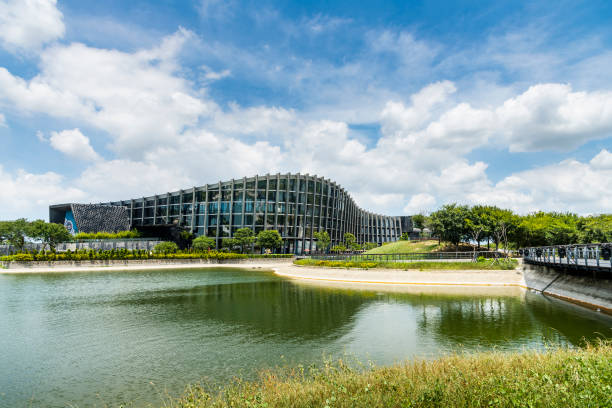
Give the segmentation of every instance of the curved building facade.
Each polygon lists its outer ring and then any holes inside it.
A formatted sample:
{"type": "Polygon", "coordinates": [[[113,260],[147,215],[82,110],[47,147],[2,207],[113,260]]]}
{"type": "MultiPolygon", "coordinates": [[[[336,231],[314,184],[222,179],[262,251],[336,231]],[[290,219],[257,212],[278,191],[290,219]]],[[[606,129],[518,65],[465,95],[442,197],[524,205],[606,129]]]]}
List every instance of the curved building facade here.
{"type": "Polygon", "coordinates": [[[334,182],[321,177],[305,174],[278,174],[248,177],[146,197],[106,203],[101,205],[122,206],[128,208],[129,220],[132,227],[177,224],[192,231],[197,236],[204,235],[216,238],[218,247],[223,238],[229,238],[238,228],[251,227],[255,233],[268,229],[277,229],[283,238],[284,246],[280,252],[300,254],[316,250],[316,241],[313,237],[314,232],[327,231],[331,238],[332,246],[343,241],[344,234],[349,232],[355,235],[358,243],[374,242],[378,244],[398,240],[403,232],[411,232],[413,227],[409,216],[386,216],[366,211],[360,208],[343,188],[334,182]]]}

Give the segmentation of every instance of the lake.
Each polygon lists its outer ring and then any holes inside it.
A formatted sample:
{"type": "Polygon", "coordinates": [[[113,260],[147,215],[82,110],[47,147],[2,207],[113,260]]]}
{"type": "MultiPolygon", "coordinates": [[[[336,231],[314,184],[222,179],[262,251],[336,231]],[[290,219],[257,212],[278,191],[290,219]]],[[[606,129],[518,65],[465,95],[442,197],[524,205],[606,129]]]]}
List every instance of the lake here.
{"type": "Polygon", "coordinates": [[[202,381],[209,385],[221,384],[235,376],[254,379],[259,370],[276,366],[320,364],[326,358],[340,358],[383,365],[415,358],[433,358],[455,351],[516,350],[547,347],[552,344],[575,345],[601,337],[612,337],[612,317],[518,288],[374,287],[306,284],[280,278],[268,271],[241,269],[203,269],[115,272],[16,274],[0,275],[0,407],[113,406],[129,402],[136,406],[161,406],[164,396],[179,396],[187,384],[202,381]]]}

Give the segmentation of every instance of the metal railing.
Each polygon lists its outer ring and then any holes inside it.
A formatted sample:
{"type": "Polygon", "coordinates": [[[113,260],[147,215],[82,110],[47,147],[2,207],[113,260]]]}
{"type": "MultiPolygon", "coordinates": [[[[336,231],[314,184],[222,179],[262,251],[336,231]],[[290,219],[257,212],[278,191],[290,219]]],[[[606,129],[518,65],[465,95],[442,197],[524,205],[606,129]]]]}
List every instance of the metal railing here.
{"type": "Polygon", "coordinates": [[[602,270],[612,271],[611,254],[612,256],[612,244],[608,243],[601,243],[599,244],[583,244],[552,246],[523,248],[519,251],[526,263],[581,269],[602,270]]]}
{"type": "Polygon", "coordinates": [[[412,253],[384,254],[345,253],[341,254],[312,254],[307,258],[320,260],[341,261],[365,261],[388,262],[401,262],[420,261],[424,260],[429,261],[433,261],[437,260],[444,261],[450,261],[454,260],[463,261],[471,261],[478,257],[491,258],[502,258],[506,256],[502,253],[494,251],[477,251],[475,252],[434,252],[412,253]]]}

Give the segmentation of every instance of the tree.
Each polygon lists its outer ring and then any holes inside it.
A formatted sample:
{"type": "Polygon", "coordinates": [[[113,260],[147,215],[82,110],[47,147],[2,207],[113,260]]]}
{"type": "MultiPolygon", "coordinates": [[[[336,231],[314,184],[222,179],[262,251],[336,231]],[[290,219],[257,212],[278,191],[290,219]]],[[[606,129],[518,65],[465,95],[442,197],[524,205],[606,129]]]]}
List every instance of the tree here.
{"type": "Polygon", "coordinates": [[[469,214],[469,209],[467,206],[454,204],[444,205],[441,209],[431,214],[430,219],[430,223],[432,228],[432,232],[438,236],[440,240],[448,241],[449,242],[456,246],[460,243],[462,239],[466,234],[466,229],[465,220],[469,214]]]}
{"type": "Polygon", "coordinates": [[[356,238],[353,233],[348,232],[344,234],[344,242],[347,248],[349,248],[352,250],[356,250],[360,249],[360,247],[356,242],[356,238]]]}
{"type": "MultiPolygon", "coordinates": [[[[472,240],[476,241],[478,248],[480,247],[480,241],[482,237],[483,232],[486,228],[486,223],[483,217],[479,207],[472,207],[468,212],[468,217],[465,219],[466,229],[469,235],[472,240]]],[[[473,250],[473,258],[476,262],[476,248],[474,245],[473,250]]]]}
{"type": "Polygon", "coordinates": [[[3,221],[0,229],[3,239],[13,246],[19,251],[23,251],[25,244],[29,225],[26,219],[23,218],[12,221],[3,221]]]}
{"type": "Polygon", "coordinates": [[[178,246],[175,242],[166,241],[160,243],[155,246],[153,250],[154,252],[163,254],[176,253],[178,250],[178,246]]]}
{"type": "Polygon", "coordinates": [[[194,251],[198,252],[202,252],[207,251],[213,248],[215,248],[216,244],[216,243],[215,239],[210,237],[205,236],[201,236],[196,238],[192,241],[192,247],[194,251]]]}
{"type": "Polygon", "coordinates": [[[282,245],[282,238],[277,230],[264,230],[259,232],[256,239],[258,246],[265,249],[276,249],[282,245]]]}
{"type": "Polygon", "coordinates": [[[370,250],[378,247],[379,246],[375,243],[371,242],[367,242],[362,245],[362,249],[367,250],[365,251],[370,250]]]}
{"type": "Polygon", "coordinates": [[[40,240],[43,244],[43,250],[46,249],[47,245],[54,251],[58,243],[65,242],[71,239],[72,236],[63,225],[52,223],[47,223],[42,220],[36,220],[28,224],[27,230],[27,234],[31,239],[40,240]]]}
{"type": "Polygon", "coordinates": [[[254,233],[251,228],[241,228],[237,230],[233,234],[236,245],[241,248],[241,253],[245,252],[246,247],[250,246],[254,243],[255,239],[254,233]]]}
{"type": "Polygon", "coordinates": [[[222,241],[222,248],[232,251],[234,248],[238,246],[234,238],[223,238],[222,241]]]}
{"type": "Polygon", "coordinates": [[[314,232],[313,236],[317,241],[317,249],[321,250],[321,251],[325,252],[329,246],[331,242],[330,236],[329,235],[327,231],[321,231],[319,232],[314,232]]]}
{"type": "Polygon", "coordinates": [[[414,228],[418,228],[422,231],[425,227],[426,222],[427,218],[424,214],[416,214],[411,217],[412,223],[414,228]]]}
{"type": "Polygon", "coordinates": [[[342,244],[340,244],[333,246],[331,249],[332,252],[345,252],[347,249],[347,247],[342,244]]]}
{"type": "Polygon", "coordinates": [[[409,241],[410,239],[410,233],[406,232],[405,232],[401,234],[400,240],[406,241],[409,241]]]}

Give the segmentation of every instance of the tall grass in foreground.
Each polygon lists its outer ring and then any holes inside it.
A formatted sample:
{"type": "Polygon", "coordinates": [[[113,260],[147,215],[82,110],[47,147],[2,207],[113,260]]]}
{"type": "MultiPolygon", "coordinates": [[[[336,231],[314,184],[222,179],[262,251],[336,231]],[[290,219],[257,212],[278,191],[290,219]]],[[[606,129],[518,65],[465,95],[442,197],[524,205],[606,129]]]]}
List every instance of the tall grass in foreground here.
{"type": "Polygon", "coordinates": [[[395,366],[369,369],[354,369],[342,363],[328,364],[317,370],[307,371],[301,368],[291,370],[262,372],[259,381],[249,382],[237,380],[215,395],[208,394],[201,386],[191,386],[181,400],[171,402],[167,406],[180,408],[221,407],[484,407],[612,407],[612,343],[607,343],[580,349],[558,349],[543,353],[534,351],[508,354],[493,352],[474,355],[455,355],[432,361],[418,361],[395,366]]]}

